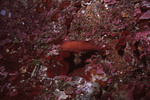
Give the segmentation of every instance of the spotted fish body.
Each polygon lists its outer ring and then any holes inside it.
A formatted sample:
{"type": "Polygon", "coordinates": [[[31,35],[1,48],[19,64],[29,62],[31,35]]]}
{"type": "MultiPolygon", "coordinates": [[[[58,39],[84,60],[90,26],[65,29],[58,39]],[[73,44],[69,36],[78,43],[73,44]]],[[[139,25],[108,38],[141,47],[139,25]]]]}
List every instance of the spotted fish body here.
{"type": "Polygon", "coordinates": [[[60,46],[60,50],[65,51],[77,52],[84,51],[99,51],[100,50],[99,47],[89,42],[83,41],[67,41],[69,42],[65,42],[60,46]]]}

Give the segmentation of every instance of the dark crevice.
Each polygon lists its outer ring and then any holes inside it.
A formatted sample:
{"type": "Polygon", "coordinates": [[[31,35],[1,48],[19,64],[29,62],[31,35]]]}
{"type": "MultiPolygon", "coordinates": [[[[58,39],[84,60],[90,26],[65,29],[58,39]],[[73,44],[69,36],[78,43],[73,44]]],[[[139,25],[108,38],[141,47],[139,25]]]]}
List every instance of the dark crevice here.
{"type": "Polygon", "coordinates": [[[133,45],[137,48],[135,49],[137,50],[133,51],[136,56],[139,57],[140,55],[140,51],[139,53],[138,47],[140,43],[141,42],[137,42],[133,45]]]}
{"type": "Polygon", "coordinates": [[[91,55],[95,54],[95,52],[94,51],[91,51],[87,52],[81,55],[80,58],[81,61],[77,64],[76,65],[74,61],[75,57],[75,56],[73,52],[70,52],[70,56],[64,59],[65,61],[69,63],[69,71],[67,75],[68,75],[74,71],[75,70],[81,68],[83,68],[86,64],[85,60],[91,57],[91,55]]]}

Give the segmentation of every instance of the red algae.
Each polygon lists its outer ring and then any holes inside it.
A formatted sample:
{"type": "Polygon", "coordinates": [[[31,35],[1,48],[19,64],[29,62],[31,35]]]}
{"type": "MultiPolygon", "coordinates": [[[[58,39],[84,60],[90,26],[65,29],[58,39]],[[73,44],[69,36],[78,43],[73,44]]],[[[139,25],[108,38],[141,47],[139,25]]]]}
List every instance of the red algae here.
{"type": "Polygon", "coordinates": [[[71,99],[80,100],[149,100],[150,96],[150,30],[149,26],[150,18],[150,4],[149,0],[15,0],[0,0],[0,15],[1,22],[0,27],[0,62],[0,96],[2,100],[21,100],[22,98],[32,100],[73,100],[71,99]],[[93,40],[94,43],[84,41],[93,40]],[[64,38],[69,42],[63,42],[64,38]]]}

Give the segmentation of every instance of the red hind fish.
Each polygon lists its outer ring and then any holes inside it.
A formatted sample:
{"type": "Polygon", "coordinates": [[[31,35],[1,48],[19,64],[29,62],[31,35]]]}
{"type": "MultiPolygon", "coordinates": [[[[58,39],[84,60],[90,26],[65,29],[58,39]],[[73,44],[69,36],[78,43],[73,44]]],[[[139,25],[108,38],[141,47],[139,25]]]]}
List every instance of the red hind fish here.
{"type": "Polygon", "coordinates": [[[97,46],[97,45],[90,43],[92,42],[80,41],[67,41],[69,42],[65,42],[60,46],[60,50],[65,51],[77,52],[84,51],[96,51],[100,52],[101,48],[101,46],[97,46]]]}

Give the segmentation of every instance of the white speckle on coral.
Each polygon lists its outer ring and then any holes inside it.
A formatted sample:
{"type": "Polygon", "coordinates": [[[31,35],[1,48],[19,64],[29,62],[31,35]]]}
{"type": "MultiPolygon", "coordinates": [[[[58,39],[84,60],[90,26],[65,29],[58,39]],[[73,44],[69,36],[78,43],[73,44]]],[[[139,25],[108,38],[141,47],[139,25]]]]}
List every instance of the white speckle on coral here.
{"type": "Polygon", "coordinates": [[[6,15],[6,10],[1,10],[0,14],[4,16],[6,15]]]}
{"type": "Polygon", "coordinates": [[[48,55],[59,55],[59,54],[58,50],[53,50],[49,52],[48,55]]]}
{"type": "Polygon", "coordinates": [[[107,75],[104,73],[103,74],[105,75],[95,75],[91,74],[92,78],[92,81],[95,82],[96,80],[107,81],[108,79],[107,75]]]}
{"type": "Polygon", "coordinates": [[[11,17],[11,13],[10,11],[8,17],[10,18],[11,17]]]}
{"type": "Polygon", "coordinates": [[[105,3],[105,8],[108,9],[108,5],[106,4],[105,3]]]}
{"type": "Polygon", "coordinates": [[[92,93],[93,91],[92,85],[89,81],[88,83],[86,83],[83,89],[83,91],[86,91],[88,93],[92,93]]]}
{"type": "Polygon", "coordinates": [[[85,10],[82,10],[81,13],[84,14],[85,12],[85,10]]]}
{"type": "Polygon", "coordinates": [[[92,67],[90,66],[88,66],[85,71],[85,73],[86,75],[88,71],[92,69],[92,67]]]}
{"type": "Polygon", "coordinates": [[[58,93],[54,94],[58,96],[58,99],[56,100],[63,100],[68,98],[68,94],[67,96],[64,91],[60,91],[59,89],[54,90],[58,93]]]}
{"type": "Polygon", "coordinates": [[[48,68],[44,66],[41,66],[41,68],[43,71],[47,71],[48,68]]]}
{"type": "Polygon", "coordinates": [[[95,75],[91,74],[92,78],[92,81],[95,82],[96,80],[96,79],[95,75]]]}
{"type": "Polygon", "coordinates": [[[88,3],[88,2],[84,4],[87,5],[91,5],[92,1],[91,1],[88,3]]]}
{"type": "Polygon", "coordinates": [[[22,24],[24,25],[25,24],[22,20],[22,24]]]}
{"type": "Polygon", "coordinates": [[[61,90],[57,89],[54,91],[58,92],[61,90]]]}
{"type": "MultiPolygon", "coordinates": [[[[146,38],[148,38],[148,40],[150,40],[150,36],[146,38]]],[[[149,45],[149,42],[148,43],[149,45]]]]}
{"type": "Polygon", "coordinates": [[[120,82],[123,82],[123,80],[120,80],[120,82]]]}
{"type": "Polygon", "coordinates": [[[97,12],[97,17],[100,18],[100,16],[97,12]]]}
{"type": "Polygon", "coordinates": [[[56,25],[53,25],[53,28],[56,29],[56,25]]]}
{"type": "Polygon", "coordinates": [[[88,82],[86,85],[89,87],[93,86],[92,85],[91,82],[88,82]]]}
{"type": "Polygon", "coordinates": [[[106,47],[106,45],[101,46],[104,47],[106,47]]]}
{"type": "Polygon", "coordinates": [[[90,38],[86,38],[85,41],[90,41],[90,38]]]}
{"type": "Polygon", "coordinates": [[[78,83],[81,83],[82,79],[83,78],[79,78],[78,81],[78,83]]]}
{"type": "Polygon", "coordinates": [[[9,49],[6,49],[7,54],[9,51],[9,49]]]}

